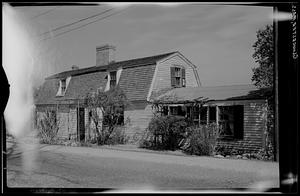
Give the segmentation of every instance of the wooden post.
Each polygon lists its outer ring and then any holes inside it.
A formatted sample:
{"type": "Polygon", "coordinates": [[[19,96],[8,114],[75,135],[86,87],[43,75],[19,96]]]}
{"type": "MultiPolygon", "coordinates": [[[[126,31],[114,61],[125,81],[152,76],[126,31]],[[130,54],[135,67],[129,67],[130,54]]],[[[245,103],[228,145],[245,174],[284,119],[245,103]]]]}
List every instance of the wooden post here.
{"type": "Polygon", "coordinates": [[[199,112],[198,117],[199,119],[198,124],[200,128],[201,122],[201,111],[200,113],[201,109],[201,104],[199,104],[199,112]]]}
{"type": "Polygon", "coordinates": [[[220,110],[219,112],[219,108],[220,107],[216,106],[216,124],[219,125],[219,114],[220,110]]]}
{"type": "Polygon", "coordinates": [[[68,101],[68,121],[67,125],[68,131],[68,137],[70,141],[70,127],[69,129],[70,122],[69,118],[70,114],[70,101],[68,101]]]}
{"type": "Polygon", "coordinates": [[[210,111],[209,110],[209,106],[207,106],[207,126],[209,123],[209,117],[210,111]]]}
{"type": "Polygon", "coordinates": [[[79,136],[78,138],[79,132],[79,100],[78,98],[77,105],[77,135],[76,138],[78,142],[79,140],[79,136]]]}

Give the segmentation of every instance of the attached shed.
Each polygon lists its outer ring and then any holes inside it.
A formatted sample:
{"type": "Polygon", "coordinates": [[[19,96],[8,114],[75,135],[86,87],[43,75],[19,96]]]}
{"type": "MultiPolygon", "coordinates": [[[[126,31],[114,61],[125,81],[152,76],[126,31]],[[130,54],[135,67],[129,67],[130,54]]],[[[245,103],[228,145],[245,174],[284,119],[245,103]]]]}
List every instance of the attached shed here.
{"type": "Polygon", "coordinates": [[[220,136],[216,145],[223,145],[230,149],[241,150],[251,152],[255,152],[265,147],[267,128],[267,122],[268,106],[267,95],[252,85],[232,85],[230,86],[196,87],[197,88],[175,88],[155,98],[152,102],[161,104],[162,113],[166,115],[181,115],[191,119],[198,124],[205,124],[214,123],[218,124],[220,136]]]}

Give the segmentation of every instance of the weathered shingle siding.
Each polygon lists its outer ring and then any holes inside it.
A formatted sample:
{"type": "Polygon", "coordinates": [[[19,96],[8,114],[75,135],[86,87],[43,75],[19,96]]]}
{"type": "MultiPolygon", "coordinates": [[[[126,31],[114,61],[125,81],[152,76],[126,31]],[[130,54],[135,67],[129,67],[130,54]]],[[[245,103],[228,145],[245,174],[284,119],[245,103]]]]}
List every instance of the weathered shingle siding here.
{"type": "Polygon", "coordinates": [[[173,56],[166,60],[162,62],[157,64],[157,68],[156,75],[154,79],[153,89],[153,92],[157,92],[162,89],[169,88],[171,87],[171,82],[170,67],[174,66],[179,65],[185,68],[186,80],[186,87],[198,87],[198,86],[193,68],[193,67],[188,64],[181,56],[177,54],[178,55],[173,56]]]}
{"type": "Polygon", "coordinates": [[[59,126],[58,137],[63,138],[69,138],[69,113],[63,112],[58,112],[57,115],[57,121],[59,126]]]}
{"type": "Polygon", "coordinates": [[[149,91],[153,76],[156,64],[151,64],[153,65],[150,65],[135,67],[123,69],[120,78],[119,84],[120,88],[124,91],[129,101],[140,100],[146,100],[149,91]]]}
{"type": "Polygon", "coordinates": [[[36,107],[37,117],[38,121],[43,118],[44,115],[46,110],[48,110],[55,111],[57,120],[59,127],[58,136],[61,138],[65,138],[67,139],[73,135],[73,138],[77,133],[77,111],[76,107],[67,105],[61,105],[57,104],[59,105],[40,105],[36,107]]]}
{"type": "Polygon", "coordinates": [[[72,138],[76,137],[77,131],[77,123],[78,125],[77,120],[77,109],[75,108],[70,108],[69,117],[69,131],[71,135],[71,138],[74,137],[72,138]]]}
{"type": "MultiPolygon", "coordinates": [[[[266,102],[263,100],[257,100],[249,101],[251,100],[247,100],[243,101],[235,101],[234,104],[239,105],[243,105],[244,107],[244,136],[243,140],[228,141],[222,140],[218,141],[218,145],[224,145],[231,148],[238,150],[244,150],[250,152],[256,152],[263,147],[264,143],[265,136],[264,133],[266,130],[267,126],[266,121],[267,123],[267,117],[266,102]]],[[[227,102],[230,103],[232,102],[227,102]]]]}
{"type": "Polygon", "coordinates": [[[132,138],[133,136],[141,134],[148,126],[148,125],[150,121],[153,116],[152,106],[145,101],[141,101],[143,102],[134,102],[131,106],[131,107],[126,109],[124,113],[125,121],[128,117],[130,120],[130,124],[128,125],[126,125],[126,134],[130,137],[132,138]]]}

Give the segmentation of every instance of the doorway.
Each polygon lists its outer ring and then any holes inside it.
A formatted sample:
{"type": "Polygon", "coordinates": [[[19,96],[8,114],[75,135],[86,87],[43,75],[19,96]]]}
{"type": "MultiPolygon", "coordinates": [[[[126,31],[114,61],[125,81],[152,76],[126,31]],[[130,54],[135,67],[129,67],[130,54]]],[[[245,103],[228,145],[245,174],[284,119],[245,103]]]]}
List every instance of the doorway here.
{"type": "Polygon", "coordinates": [[[85,113],[84,108],[79,108],[79,110],[77,110],[78,114],[78,119],[79,119],[77,132],[79,137],[80,142],[81,141],[84,141],[85,139],[85,113]]]}

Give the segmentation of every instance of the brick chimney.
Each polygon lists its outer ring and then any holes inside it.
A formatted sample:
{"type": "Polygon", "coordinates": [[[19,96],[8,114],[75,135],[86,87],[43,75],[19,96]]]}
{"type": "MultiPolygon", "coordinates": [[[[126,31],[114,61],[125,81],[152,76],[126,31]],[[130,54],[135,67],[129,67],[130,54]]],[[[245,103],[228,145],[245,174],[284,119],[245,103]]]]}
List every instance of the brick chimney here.
{"type": "Polygon", "coordinates": [[[107,65],[113,62],[114,62],[115,58],[115,50],[116,48],[117,47],[106,44],[106,45],[97,46],[96,49],[96,66],[100,66],[107,65]]]}
{"type": "Polygon", "coordinates": [[[80,68],[76,65],[72,65],[71,69],[72,67],[72,70],[78,70],[80,68]]]}

